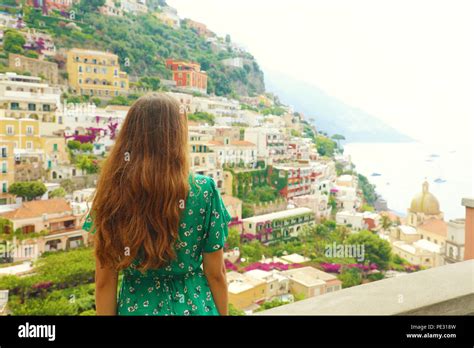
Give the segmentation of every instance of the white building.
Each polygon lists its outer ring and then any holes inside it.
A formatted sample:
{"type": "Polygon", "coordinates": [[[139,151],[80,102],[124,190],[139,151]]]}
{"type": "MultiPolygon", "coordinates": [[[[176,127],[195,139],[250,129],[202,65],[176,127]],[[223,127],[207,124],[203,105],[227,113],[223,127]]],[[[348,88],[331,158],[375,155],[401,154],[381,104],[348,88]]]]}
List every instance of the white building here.
{"type": "Polygon", "coordinates": [[[237,68],[243,68],[244,66],[244,59],[240,57],[233,57],[235,58],[230,58],[222,60],[221,61],[222,64],[226,66],[237,68]]]}
{"type": "Polygon", "coordinates": [[[336,223],[340,225],[344,225],[351,228],[354,231],[359,231],[363,230],[374,229],[378,227],[380,222],[380,218],[379,214],[368,212],[343,211],[342,211],[336,213],[336,223]],[[371,229],[371,224],[375,225],[371,229]],[[372,220],[372,223],[371,223],[367,220],[372,220]]]}
{"type": "Polygon", "coordinates": [[[289,209],[268,214],[254,216],[249,218],[243,219],[243,233],[253,235],[263,242],[271,242],[281,240],[286,240],[298,236],[304,226],[310,226],[314,225],[314,213],[310,208],[301,208],[289,209]]]}
{"type": "Polygon", "coordinates": [[[240,103],[236,100],[230,99],[223,97],[212,97],[208,98],[200,97],[194,97],[191,102],[191,112],[204,112],[212,114],[218,117],[234,117],[237,115],[237,111],[240,110],[240,103]]]}
{"type": "Polygon", "coordinates": [[[256,145],[252,143],[247,141],[234,140],[224,139],[227,141],[216,141],[214,140],[209,142],[210,149],[217,153],[218,161],[221,166],[226,164],[237,165],[242,164],[248,167],[254,165],[257,161],[257,149],[256,145]]]}
{"type": "Polygon", "coordinates": [[[317,191],[315,194],[293,197],[290,201],[298,207],[306,207],[312,209],[315,214],[316,221],[320,221],[324,219],[329,219],[331,212],[331,206],[327,203],[329,203],[329,195],[319,194],[317,191]]]}
{"type": "Polygon", "coordinates": [[[284,135],[280,129],[274,128],[258,127],[260,128],[247,128],[245,131],[245,140],[253,143],[257,145],[257,154],[259,159],[264,160],[268,164],[285,160],[289,160],[290,158],[287,150],[288,146],[284,135]]]}
{"type": "Polygon", "coordinates": [[[464,259],[465,237],[465,219],[456,219],[448,221],[448,226],[445,252],[444,257],[446,264],[451,263],[458,262],[462,262],[464,259]]]}
{"type": "Polygon", "coordinates": [[[290,290],[288,278],[280,274],[280,272],[274,270],[272,271],[265,271],[256,269],[244,273],[244,275],[257,279],[266,283],[266,300],[270,301],[274,299],[288,294],[290,290]]]}
{"type": "Polygon", "coordinates": [[[204,134],[190,131],[189,135],[190,157],[192,173],[205,175],[214,179],[221,193],[225,193],[223,184],[224,178],[222,168],[220,165],[217,153],[212,150],[208,143],[212,140],[212,135],[204,133],[204,134]]]}
{"type": "Polygon", "coordinates": [[[18,24],[18,18],[5,13],[0,13],[0,27],[16,29],[18,24]]]}
{"type": "Polygon", "coordinates": [[[288,277],[290,281],[290,289],[293,294],[302,294],[307,298],[316,296],[335,291],[341,290],[342,285],[341,281],[337,279],[337,277],[331,274],[324,272],[312,267],[304,267],[300,268],[296,268],[281,272],[282,275],[288,277]]]}
{"type": "Polygon", "coordinates": [[[3,106],[0,117],[9,117],[18,119],[29,118],[37,119],[42,122],[53,123],[57,122],[58,111],[61,107],[60,96],[61,98],[61,90],[46,83],[43,83],[40,77],[21,75],[14,73],[8,72],[4,74],[0,74],[0,102],[3,106]]]}
{"type": "Polygon", "coordinates": [[[415,242],[411,243],[407,243],[403,241],[394,241],[392,244],[392,249],[394,253],[403,258],[412,264],[428,268],[440,266],[443,263],[442,258],[442,253],[441,246],[424,239],[420,239],[415,242]]]}

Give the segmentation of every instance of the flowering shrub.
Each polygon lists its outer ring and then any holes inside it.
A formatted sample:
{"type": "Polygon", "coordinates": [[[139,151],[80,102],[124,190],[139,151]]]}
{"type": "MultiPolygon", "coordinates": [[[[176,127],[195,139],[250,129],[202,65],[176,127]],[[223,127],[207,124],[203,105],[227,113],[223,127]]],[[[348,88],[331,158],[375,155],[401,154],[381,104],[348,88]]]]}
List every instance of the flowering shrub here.
{"type": "Polygon", "coordinates": [[[50,288],[53,284],[53,282],[49,281],[46,281],[42,282],[32,285],[32,288],[38,290],[45,290],[50,288]]]}
{"type": "Polygon", "coordinates": [[[250,241],[254,240],[257,237],[254,235],[249,233],[245,233],[241,235],[241,239],[247,240],[250,241]]]}
{"type": "Polygon", "coordinates": [[[333,273],[340,273],[340,272],[342,265],[340,264],[336,264],[322,263],[320,264],[323,269],[324,272],[333,273]]]}
{"type": "Polygon", "coordinates": [[[359,264],[351,264],[346,266],[349,268],[357,268],[362,271],[366,272],[379,269],[377,268],[379,267],[375,264],[373,263],[369,265],[370,266],[359,264]]]}
{"type": "Polygon", "coordinates": [[[274,270],[285,271],[290,269],[291,268],[298,268],[302,266],[298,264],[285,264],[280,262],[276,262],[266,263],[256,262],[244,268],[244,271],[249,271],[257,269],[265,271],[270,271],[274,270]]]}
{"type": "Polygon", "coordinates": [[[409,266],[405,266],[405,271],[408,272],[415,272],[420,270],[420,267],[417,265],[407,265],[409,266]]]}
{"type": "Polygon", "coordinates": [[[237,271],[238,269],[238,267],[230,261],[226,259],[225,260],[225,266],[227,270],[237,271]]]}

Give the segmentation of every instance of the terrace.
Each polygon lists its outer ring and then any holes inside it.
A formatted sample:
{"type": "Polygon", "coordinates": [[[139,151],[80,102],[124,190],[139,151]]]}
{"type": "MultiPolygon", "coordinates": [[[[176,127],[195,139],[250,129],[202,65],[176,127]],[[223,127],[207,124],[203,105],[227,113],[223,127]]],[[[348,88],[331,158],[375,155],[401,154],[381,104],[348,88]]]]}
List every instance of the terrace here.
{"type": "Polygon", "coordinates": [[[378,281],[311,298],[257,313],[255,315],[474,315],[474,260],[469,260],[397,277],[378,281]]]}

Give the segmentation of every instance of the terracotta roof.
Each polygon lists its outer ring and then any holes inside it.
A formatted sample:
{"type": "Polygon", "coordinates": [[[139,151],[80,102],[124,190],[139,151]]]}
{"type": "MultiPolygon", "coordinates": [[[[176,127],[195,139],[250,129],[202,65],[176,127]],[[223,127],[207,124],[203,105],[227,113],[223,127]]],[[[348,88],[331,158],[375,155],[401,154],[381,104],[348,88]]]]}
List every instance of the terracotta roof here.
{"type": "Polygon", "coordinates": [[[65,212],[72,212],[72,208],[66,200],[62,199],[52,199],[48,200],[40,200],[28,202],[24,202],[21,207],[13,211],[4,213],[0,215],[1,216],[8,219],[24,219],[29,218],[40,217],[44,214],[53,214],[65,212]]]}
{"type": "Polygon", "coordinates": [[[418,228],[429,232],[434,233],[440,236],[447,237],[447,224],[444,220],[436,219],[431,219],[427,221],[426,221],[421,225],[418,228]]]}
{"type": "Polygon", "coordinates": [[[255,144],[251,142],[247,141],[243,141],[239,140],[237,141],[231,141],[231,145],[238,146],[255,146],[255,144]]]}

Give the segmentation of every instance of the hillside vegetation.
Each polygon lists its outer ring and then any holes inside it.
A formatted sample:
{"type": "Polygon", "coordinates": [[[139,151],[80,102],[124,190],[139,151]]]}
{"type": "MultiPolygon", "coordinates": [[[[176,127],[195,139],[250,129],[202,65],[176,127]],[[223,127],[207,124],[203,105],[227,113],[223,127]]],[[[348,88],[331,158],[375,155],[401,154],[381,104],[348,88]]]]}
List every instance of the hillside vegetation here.
{"type": "Polygon", "coordinates": [[[171,79],[171,74],[164,64],[167,58],[181,59],[200,63],[202,70],[207,71],[209,78],[208,94],[225,95],[247,95],[251,96],[263,93],[265,89],[263,79],[263,74],[254,58],[248,53],[235,52],[230,49],[224,50],[213,50],[210,44],[193,30],[184,25],[180,28],[172,28],[163,23],[151,13],[138,16],[112,17],[99,14],[89,2],[84,2],[88,5],[80,4],[73,9],[74,16],[66,17],[57,12],[53,12],[47,17],[43,16],[40,10],[36,10],[28,7],[24,7],[24,19],[28,27],[44,30],[53,36],[58,49],[69,49],[75,47],[103,50],[108,50],[118,55],[123,70],[136,77],[156,77],[164,79],[171,79]],[[246,63],[243,68],[232,68],[224,66],[220,60],[232,57],[241,57],[246,59],[246,63]]]}

